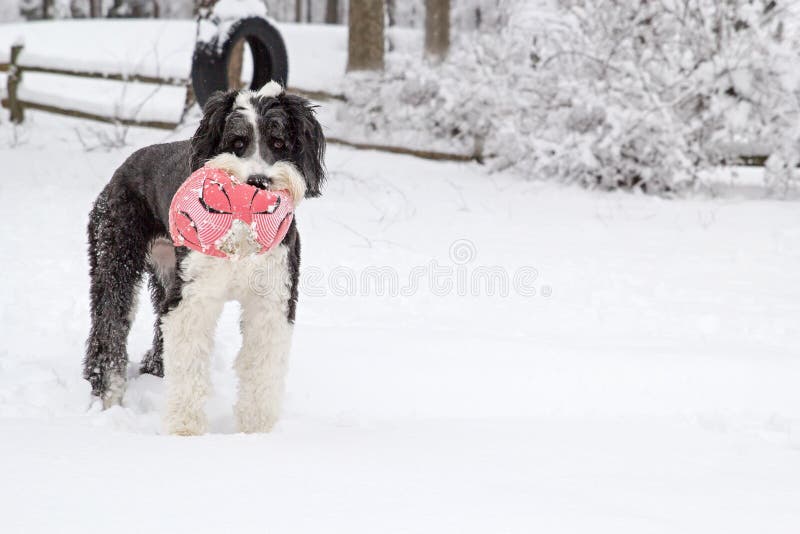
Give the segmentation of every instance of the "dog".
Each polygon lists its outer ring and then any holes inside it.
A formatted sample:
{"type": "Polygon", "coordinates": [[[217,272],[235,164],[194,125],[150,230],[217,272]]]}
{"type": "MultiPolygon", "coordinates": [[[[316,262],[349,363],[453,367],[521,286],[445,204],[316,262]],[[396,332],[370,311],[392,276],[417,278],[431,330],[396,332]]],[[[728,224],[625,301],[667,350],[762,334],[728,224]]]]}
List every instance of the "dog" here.
{"type": "Polygon", "coordinates": [[[169,236],[169,206],[176,191],[191,173],[206,164],[225,169],[244,182],[265,189],[288,189],[296,205],[304,198],[319,196],[325,179],[325,139],[313,107],[304,97],[288,94],[277,82],[270,82],[259,90],[215,92],[205,104],[199,127],[190,140],[148,146],[132,154],[114,174],[93,205],[88,224],[91,324],[84,363],[84,378],[90,382],[93,395],[101,399],[105,408],[121,403],[125,389],[128,358],[125,345],[135,312],[135,299],[146,272],[156,317],[152,348],[144,355],[139,372],[165,377],[166,389],[165,431],[178,435],[199,435],[208,429],[203,405],[210,389],[209,363],[216,323],[225,301],[238,300],[242,306],[241,329],[243,342],[234,364],[239,380],[238,397],[234,411],[239,432],[265,432],[271,429],[279,417],[297,302],[300,258],[300,240],[294,219],[282,243],[266,253],[237,259],[217,258],[174,245],[169,236]],[[269,291],[255,291],[251,284],[254,277],[268,282],[269,291]]]}

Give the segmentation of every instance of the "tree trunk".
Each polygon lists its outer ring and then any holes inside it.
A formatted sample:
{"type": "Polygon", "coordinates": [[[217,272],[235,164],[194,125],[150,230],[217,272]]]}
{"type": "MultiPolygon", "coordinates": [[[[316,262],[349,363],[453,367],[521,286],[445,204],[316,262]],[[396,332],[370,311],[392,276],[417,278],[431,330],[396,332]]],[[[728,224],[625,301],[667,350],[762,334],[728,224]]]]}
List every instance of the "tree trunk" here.
{"type": "Polygon", "coordinates": [[[241,80],[244,55],[244,48],[245,40],[240,38],[236,43],[232,49],[228,67],[228,89],[240,89],[246,85],[241,80]]]}
{"type": "Polygon", "coordinates": [[[302,6],[303,0],[295,0],[295,22],[297,23],[301,23],[302,21],[302,10],[303,12],[302,6]]]}
{"type": "Polygon", "coordinates": [[[92,18],[100,18],[103,16],[102,11],[102,0],[89,0],[89,16],[92,18]]]}
{"type": "Polygon", "coordinates": [[[383,70],[384,66],[384,0],[351,0],[349,8],[348,64],[347,71],[368,70],[383,70]]]}
{"type": "MultiPolygon", "coordinates": [[[[131,17],[131,13],[124,9],[124,0],[114,0],[113,5],[110,10],[108,14],[108,18],[117,18],[123,15],[127,17],[131,17]]],[[[97,2],[102,5],[102,1],[97,2]]]]}
{"type": "Polygon", "coordinates": [[[312,0],[307,0],[306,3],[306,22],[311,24],[312,20],[312,0]]]}
{"type": "Polygon", "coordinates": [[[436,60],[441,60],[445,58],[448,52],[450,37],[450,0],[425,0],[426,13],[425,24],[425,51],[427,56],[436,60]]]}
{"type": "Polygon", "coordinates": [[[339,8],[338,4],[339,4],[338,0],[327,0],[326,4],[325,21],[328,24],[337,24],[339,21],[338,12],[339,8]]]}
{"type": "Polygon", "coordinates": [[[396,22],[396,0],[387,0],[386,3],[387,19],[387,23],[389,27],[395,26],[396,22]]]}

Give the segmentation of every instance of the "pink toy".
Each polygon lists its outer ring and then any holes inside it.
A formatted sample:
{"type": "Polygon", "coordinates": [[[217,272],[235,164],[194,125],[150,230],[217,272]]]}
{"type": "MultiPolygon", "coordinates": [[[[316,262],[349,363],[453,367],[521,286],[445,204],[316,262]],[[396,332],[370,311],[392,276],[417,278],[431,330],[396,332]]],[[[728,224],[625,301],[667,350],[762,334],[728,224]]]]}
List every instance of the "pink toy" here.
{"type": "Polygon", "coordinates": [[[268,191],[240,182],[226,171],[206,166],[195,171],[178,189],[172,200],[169,213],[170,234],[176,246],[184,246],[208,255],[226,258],[265,253],[280,243],[286,235],[293,218],[293,203],[288,191],[268,191]]]}

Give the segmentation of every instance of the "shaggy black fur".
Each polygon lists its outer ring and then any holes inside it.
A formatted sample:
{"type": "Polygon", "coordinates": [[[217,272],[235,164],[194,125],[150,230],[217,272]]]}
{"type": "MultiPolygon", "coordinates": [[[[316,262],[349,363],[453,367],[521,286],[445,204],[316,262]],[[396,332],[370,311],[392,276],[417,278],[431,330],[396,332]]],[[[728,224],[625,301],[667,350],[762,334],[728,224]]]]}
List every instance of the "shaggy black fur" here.
{"type": "MultiPolygon", "coordinates": [[[[144,357],[140,372],[163,376],[161,317],[180,303],[182,284],[179,264],[189,251],[183,247],[175,247],[176,263],[166,270],[156,270],[148,261],[150,246],[158,238],[168,237],[169,218],[168,211],[174,193],[186,178],[209,159],[223,152],[244,156],[257,150],[267,164],[282,160],[292,162],[305,176],[308,197],[318,196],[325,177],[324,163],[325,141],[321,128],[308,101],[301,97],[283,93],[276,97],[252,97],[251,101],[258,117],[259,136],[255,136],[238,109],[234,109],[237,91],[217,92],[208,100],[200,126],[190,140],[149,146],[134,153],[121,165],[98,197],[90,214],[88,230],[91,286],[91,327],[84,364],[84,376],[91,384],[93,394],[104,398],[115,381],[124,381],[128,362],[126,347],[138,287],[145,272],[149,273],[149,285],[156,316],[153,346],[144,357]],[[262,139],[258,147],[253,141],[256,137],[262,139]]],[[[292,282],[288,319],[293,322],[296,308],[300,258],[300,240],[294,221],[282,244],[289,249],[289,266],[292,282]]]]}

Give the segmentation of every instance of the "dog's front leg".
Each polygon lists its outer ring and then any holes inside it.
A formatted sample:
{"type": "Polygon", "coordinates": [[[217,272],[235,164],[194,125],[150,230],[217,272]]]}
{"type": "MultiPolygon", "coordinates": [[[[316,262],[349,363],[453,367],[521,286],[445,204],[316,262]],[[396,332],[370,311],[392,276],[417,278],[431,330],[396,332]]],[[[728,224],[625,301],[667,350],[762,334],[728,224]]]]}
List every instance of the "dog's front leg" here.
{"type": "Polygon", "coordinates": [[[283,264],[268,271],[274,276],[269,292],[261,295],[254,293],[241,301],[242,307],[241,327],[242,331],[242,346],[235,362],[235,367],[239,380],[238,400],[235,409],[238,431],[247,433],[266,432],[273,427],[279,417],[283,398],[293,326],[290,322],[287,314],[289,294],[287,273],[283,264]]]}
{"type": "Polygon", "coordinates": [[[223,285],[214,276],[214,262],[219,260],[190,253],[183,275],[180,302],[162,317],[164,375],[167,392],[165,426],[168,433],[179,435],[199,435],[206,431],[205,401],[210,389],[210,371],[209,366],[216,324],[224,303],[223,285]]]}

